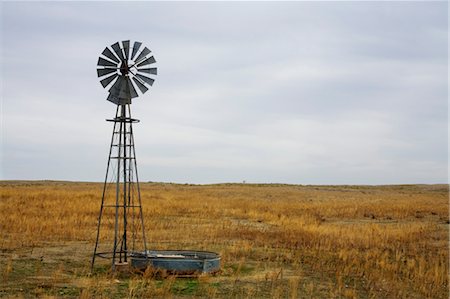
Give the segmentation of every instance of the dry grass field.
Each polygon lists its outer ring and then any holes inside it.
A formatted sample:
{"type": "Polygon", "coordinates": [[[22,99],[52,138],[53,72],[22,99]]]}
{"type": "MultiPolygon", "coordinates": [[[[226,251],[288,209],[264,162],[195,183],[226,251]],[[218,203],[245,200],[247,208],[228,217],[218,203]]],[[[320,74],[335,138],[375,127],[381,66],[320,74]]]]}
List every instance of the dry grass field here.
{"type": "Polygon", "coordinates": [[[141,183],[148,247],[155,249],[194,249],[220,252],[222,258],[222,270],[214,276],[202,276],[195,278],[155,277],[149,273],[141,275],[127,273],[114,275],[108,272],[108,265],[97,264],[94,275],[90,275],[90,262],[95,240],[97,217],[101,199],[102,184],[62,182],[0,182],[0,297],[147,298],[188,298],[192,297],[215,298],[449,298],[449,185],[348,186],[253,185],[249,184],[188,185],[141,183]]]}

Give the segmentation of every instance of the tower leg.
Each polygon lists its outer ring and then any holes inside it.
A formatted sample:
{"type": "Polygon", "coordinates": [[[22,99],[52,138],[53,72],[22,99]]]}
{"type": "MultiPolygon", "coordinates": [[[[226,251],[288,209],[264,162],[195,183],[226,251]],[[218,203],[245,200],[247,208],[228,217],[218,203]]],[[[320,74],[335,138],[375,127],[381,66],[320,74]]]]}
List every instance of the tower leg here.
{"type": "MultiPolygon", "coordinates": [[[[111,161],[111,155],[113,147],[115,132],[116,132],[117,122],[114,122],[113,131],[110,144],[110,148],[108,158],[106,172],[104,184],[103,188],[101,205],[98,220],[96,239],[96,241],[94,251],[92,258],[91,267],[91,274],[93,271],[93,269],[97,252],[98,245],[100,233],[100,226],[104,207],[106,190],[109,170],[111,161]]],[[[117,106],[116,111],[116,117],[117,119],[119,108],[119,106],[117,106]]]]}
{"type": "Polygon", "coordinates": [[[127,192],[129,183],[129,177],[127,177],[127,149],[130,145],[127,142],[127,131],[125,119],[126,119],[126,106],[122,104],[122,112],[121,117],[123,124],[123,181],[123,238],[122,245],[123,243],[124,261],[126,264],[127,260],[127,254],[128,256],[127,247],[127,192]]]}
{"type": "MultiPolygon", "coordinates": [[[[132,144],[130,151],[132,150],[134,159],[134,170],[135,170],[138,200],[139,215],[141,224],[142,233],[143,241],[143,245],[146,258],[147,256],[147,250],[146,241],[145,228],[143,215],[142,206],[140,187],[138,173],[136,155],[134,143],[134,137],[133,132],[132,123],[130,123],[130,144],[132,144]]],[[[131,116],[131,110],[129,104],[128,107],[130,118],[131,116]]],[[[131,160],[130,163],[131,165],[131,160]]]]}

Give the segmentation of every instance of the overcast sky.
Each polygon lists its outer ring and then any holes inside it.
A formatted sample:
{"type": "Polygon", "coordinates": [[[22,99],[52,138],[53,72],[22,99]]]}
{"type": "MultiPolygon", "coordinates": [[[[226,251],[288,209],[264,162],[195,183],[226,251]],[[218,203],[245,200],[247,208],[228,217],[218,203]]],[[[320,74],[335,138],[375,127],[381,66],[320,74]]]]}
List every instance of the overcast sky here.
{"type": "Polygon", "coordinates": [[[103,181],[113,125],[104,119],[114,117],[115,105],[106,101],[107,92],[100,84],[96,74],[96,62],[104,47],[123,40],[140,41],[152,50],[157,61],[158,75],[150,91],[132,102],[132,115],[142,121],[134,127],[140,181],[159,181],[185,183],[247,182],[251,183],[352,184],[447,183],[448,95],[448,2],[94,2],[1,2],[1,70],[2,100],[1,179],[43,179],[89,181],[103,181]]]}

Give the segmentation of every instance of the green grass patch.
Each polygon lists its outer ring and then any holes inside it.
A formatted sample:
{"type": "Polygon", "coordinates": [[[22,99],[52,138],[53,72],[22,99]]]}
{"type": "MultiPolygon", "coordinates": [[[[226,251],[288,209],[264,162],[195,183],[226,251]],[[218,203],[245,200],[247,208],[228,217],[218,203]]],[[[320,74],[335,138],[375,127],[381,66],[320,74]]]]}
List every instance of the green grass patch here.
{"type": "Polygon", "coordinates": [[[241,263],[233,263],[235,264],[231,264],[224,267],[225,273],[229,275],[248,275],[252,273],[255,269],[253,266],[241,263]]]}
{"type": "Polygon", "coordinates": [[[198,290],[199,286],[199,284],[198,280],[194,279],[176,279],[171,288],[171,292],[175,294],[182,295],[191,295],[195,294],[198,290]]]}

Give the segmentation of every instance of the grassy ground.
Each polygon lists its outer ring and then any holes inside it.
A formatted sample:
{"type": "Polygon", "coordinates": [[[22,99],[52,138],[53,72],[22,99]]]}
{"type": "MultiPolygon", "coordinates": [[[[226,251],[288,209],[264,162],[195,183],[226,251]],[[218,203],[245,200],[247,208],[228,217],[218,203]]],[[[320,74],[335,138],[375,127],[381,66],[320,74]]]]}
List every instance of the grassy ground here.
{"type": "MultiPolygon", "coordinates": [[[[229,184],[203,186],[147,183],[141,185],[147,236],[149,249],[186,249],[216,251],[222,255],[222,270],[214,276],[201,276],[196,278],[156,277],[150,272],[140,275],[125,273],[111,275],[107,263],[96,263],[94,274],[90,274],[90,261],[95,242],[96,224],[101,197],[102,184],[61,182],[10,182],[0,182],[0,276],[0,296],[6,297],[157,298],[179,297],[234,298],[448,298],[449,260],[449,208],[448,185],[350,186],[316,186],[229,184]]],[[[106,237],[101,239],[101,244],[110,244],[111,240],[106,237]]]]}

